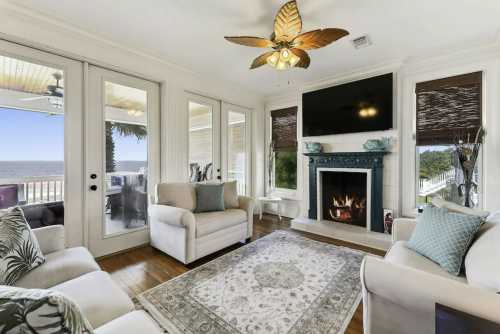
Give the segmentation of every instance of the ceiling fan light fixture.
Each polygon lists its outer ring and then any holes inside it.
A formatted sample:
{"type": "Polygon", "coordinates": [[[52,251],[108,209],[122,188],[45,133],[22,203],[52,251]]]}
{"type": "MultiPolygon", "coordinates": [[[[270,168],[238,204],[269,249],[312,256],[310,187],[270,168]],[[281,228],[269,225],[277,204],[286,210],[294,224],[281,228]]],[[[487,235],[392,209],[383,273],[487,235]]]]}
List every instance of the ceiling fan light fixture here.
{"type": "Polygon", "coordinates": [[[300,57],[297,56],[288,49],[284,48],[279,51],[274,52],[272,55],[267,58],[267,63],[274,68],[278,70],[285,70],[293,67],[299,63],[300,57]]]}

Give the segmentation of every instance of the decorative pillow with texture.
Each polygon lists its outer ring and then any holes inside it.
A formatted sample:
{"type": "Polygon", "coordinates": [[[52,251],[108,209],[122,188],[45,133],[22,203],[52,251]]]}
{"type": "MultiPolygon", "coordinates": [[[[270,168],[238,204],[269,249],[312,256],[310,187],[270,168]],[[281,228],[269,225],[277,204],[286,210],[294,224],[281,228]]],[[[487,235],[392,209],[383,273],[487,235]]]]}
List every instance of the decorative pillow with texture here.
{"type": "Polygon", "coordinates": [[[197,213],[219,211],[225,211],[224,200],[224,184],[196,184],[196,207],[195,212],[197,213]]]}
{"type": "Polygon", "coordinates": [[[225,209],[234,209],[239,208],[239,203],[237,189],[237,181],[233,181],[229,182],[225,182],[224,185],[224,201],[225,209]]]}
{"type": "Polygon", "coordinates": [[[27,222],[20,207],[16,207],[3,213],[0,217],[0,285],[13,285],[18,279],[31,270],[46,262],[37,240],[27,222]]]}
{"type": "Polygon", "coordinates": [[[0,321],[0,333],[35,333],[46,334],[58,333],[89,334],[94,332],[88,320],[82,314],[76,304],[58,292],[46,290],[16,288],[7,286],[0,286],[0,321]]]}
{"type": "Polygon", "coordinates": [[[416,227],[410,239],[407,244],[407,247],[439,264],[445,270],[451,274],[458,276],[466,253],[476,234],[483,224],[483,220],[478,216],[474,216],[451,212],[443,208],[427,207],[422,214],[417,217],[417,222],[416,227]]]}

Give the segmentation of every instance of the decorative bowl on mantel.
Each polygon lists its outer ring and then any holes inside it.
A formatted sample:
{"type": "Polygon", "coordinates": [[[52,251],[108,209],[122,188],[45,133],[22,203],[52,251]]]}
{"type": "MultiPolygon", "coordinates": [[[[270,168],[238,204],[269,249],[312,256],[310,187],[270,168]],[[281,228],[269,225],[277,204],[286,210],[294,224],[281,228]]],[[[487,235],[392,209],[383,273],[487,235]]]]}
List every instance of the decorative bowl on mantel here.
{"type": "Polygon", "coordinates": [[[366,141],[363,145],[363,147],[366,151],[371,152],[387,152],[392,146],[392,138],[390,137],[383,137],[379,139],[371,139],[366,141]]]}
{"type": "Polygon", "coordinates": [[[305,142],[305,145],[306,153],[321,153],[323,149],[321,143],[317,142],[305,142]]]}

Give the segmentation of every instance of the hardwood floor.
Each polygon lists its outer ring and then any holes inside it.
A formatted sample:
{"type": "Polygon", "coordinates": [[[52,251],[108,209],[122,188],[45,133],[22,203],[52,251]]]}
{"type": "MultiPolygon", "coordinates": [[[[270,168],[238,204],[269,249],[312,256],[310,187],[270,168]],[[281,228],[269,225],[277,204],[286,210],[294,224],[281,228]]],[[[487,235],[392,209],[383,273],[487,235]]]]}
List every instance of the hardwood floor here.
{"type": "MultiPolygon", "coordinates": [[[[110,273],[113,279],[132,297],[159,284],[171,279],[187,271],[203,264],[217,257],[241,246],[242,245],[235,245],[199,260],[194,263],[187,266],[165,254],[149,246],[138,248],[98,260],[102,269],[110,273]]],[[[361,250],[378,255],[384,255],[384,252],[353,244],[341,241],[308,233],[294,231],[290,229],[290,221],[285,218],[280,222],[276,216],[264,215],[263,219],[260,221],[257,215],[254,219],[254,231],[252,241],[260,238],[276,230],[288,230],[305,236],[309,238],[327,243],[348,247],[361,250]]],[[[362,309],[362,305],[360,304],[346,332],[349,334],[361,334],[363,331],[362,322],[363,318],[362,309]]]]}

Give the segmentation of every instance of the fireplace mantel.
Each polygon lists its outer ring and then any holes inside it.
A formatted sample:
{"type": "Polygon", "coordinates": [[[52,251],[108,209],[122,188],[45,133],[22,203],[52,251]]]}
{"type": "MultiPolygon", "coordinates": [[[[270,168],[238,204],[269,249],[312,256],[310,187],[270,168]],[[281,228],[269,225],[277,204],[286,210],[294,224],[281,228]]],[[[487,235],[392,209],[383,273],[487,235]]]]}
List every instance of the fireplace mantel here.
{"type": "Polygon", "coordinates": [[[317,172],[318,168],[348,168],[371,169],[371,206],[371,231],[384,233],[383,216],[383,162],[386,152],[338,152],[333,153],[309,153],[305,154],[309,159],[309,219],[317,219],[318,216],[317,207],[318,200],[317,195],[317,172]]]}

